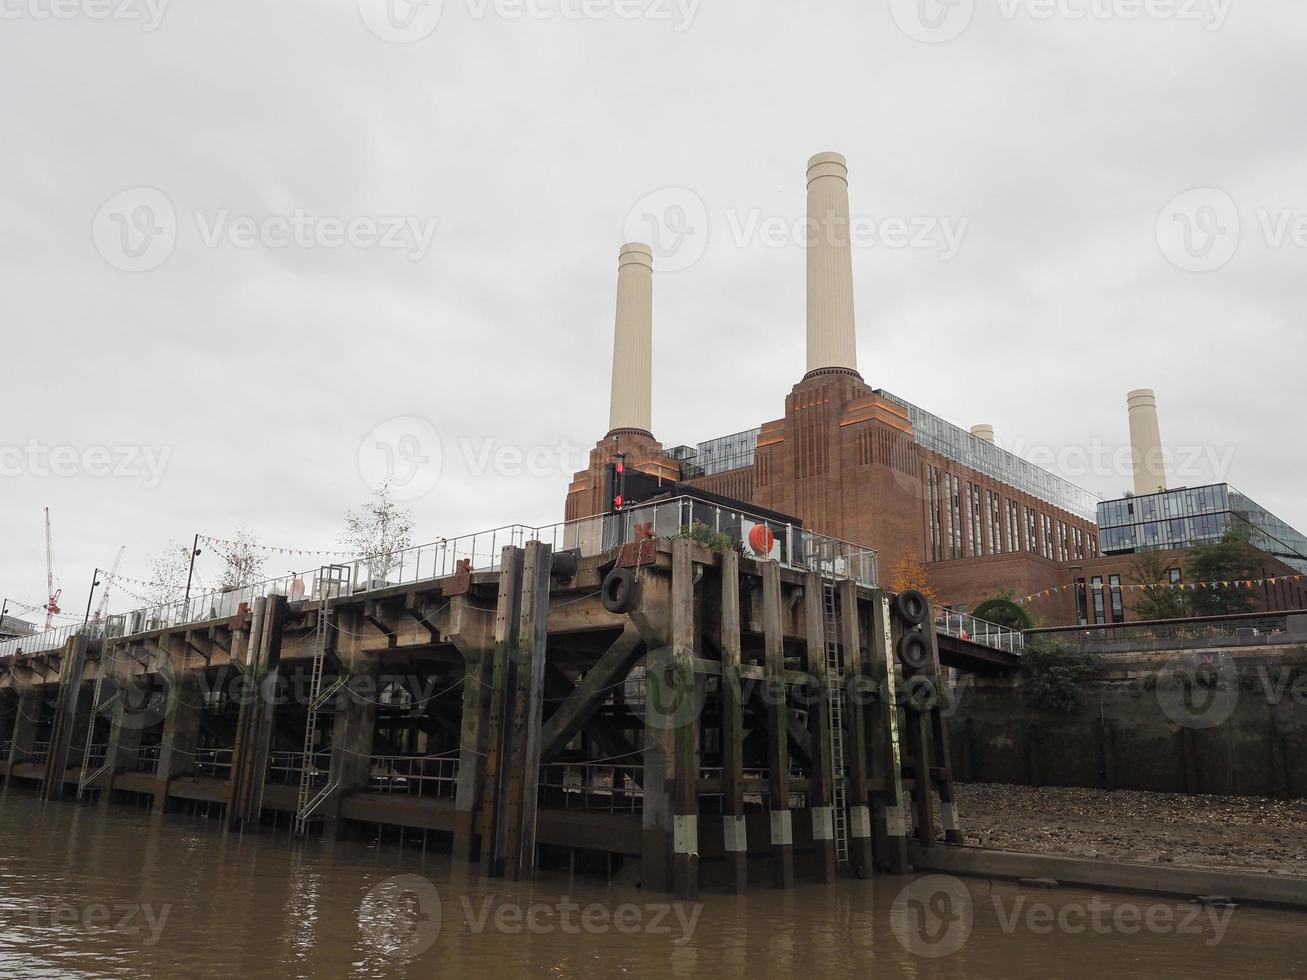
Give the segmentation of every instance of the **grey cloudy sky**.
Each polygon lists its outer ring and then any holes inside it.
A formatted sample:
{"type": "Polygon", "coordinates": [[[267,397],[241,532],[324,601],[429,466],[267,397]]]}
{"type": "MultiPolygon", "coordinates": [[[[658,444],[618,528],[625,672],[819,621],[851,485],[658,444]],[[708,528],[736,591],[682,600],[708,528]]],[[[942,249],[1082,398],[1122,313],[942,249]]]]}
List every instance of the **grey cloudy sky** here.
{"type": "MultiPolygon", "coordinates": [[[[804,215],[804,167],[811,153],[837,149],[850,159],[853,210],[867,236],[855,254],[860,366],[866,379],[964,425],[990,421],[1004,443],[1043,458],[1088,489],[1114,497],[1131,482],[1109,459],[1127,441],[1126,390],[1156,387],[1166,443],[1204,450],[1178,483],[1227,479],[1290,522],[1307,528],[1300,427],[1307,205],[1304,52],[1307,6],[1282,0],[984,0],[796,3],[773,0],[451,0],[410,8],[405,0],[151,0],[0,0],[3,395],[0,595],[38,604],[44,597],[42,507],[51,506],[65,612],[81,616],[91,572],[127,544],[124,573],[145,579],[151,555],[171,541],[247,527],[268,544],[329,549],[377,463],[374,430],[399,417],[426,419],[441,436],[441,480],[412,505],[422,541],[512,522],[560,521],[568,475],[606,428],[617,247],[644,223],[657,233],[654,429],[664,444],[691,443],[775,419],[803,369],[804,261],[787,229],[804,215]]],[[[317,563],[277,556],[270,575],[317,563]]]]}

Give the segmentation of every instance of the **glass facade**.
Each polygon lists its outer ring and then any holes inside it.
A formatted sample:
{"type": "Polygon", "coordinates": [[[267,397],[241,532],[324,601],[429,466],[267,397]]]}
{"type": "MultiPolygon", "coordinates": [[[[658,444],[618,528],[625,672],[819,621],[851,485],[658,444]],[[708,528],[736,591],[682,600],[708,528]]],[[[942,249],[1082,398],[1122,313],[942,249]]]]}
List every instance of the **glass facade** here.
{"type": "Polygon", "coordinates": [[[1092,521],[1099,498],[1064,479],[992,444],[884,390],[877,390],[878,395],[907,409],[917,443],[941,455],[1075,515],[1092,521]]]}
{"type": "Polygon", "coordinates": [[[668,455],[682,463],[683,480],[721,473],[753,465],[755,459],[761,428],[756,428],[702,442],[697,447],[681,446],[668,450],[668,455]]]}
{"type": "Polygon", "coordinates": [[[1105,555],[1154,550],[1186,548],[1217,541],[1232,529],[1244,535],[1253,546],[1275,556],[1300,571],[1307,572],[1307,537],[1267,511],[1227,483],[1196,488],[1188,488],[1103,502],[1098,505],[1101,550],[1105,555]]]}

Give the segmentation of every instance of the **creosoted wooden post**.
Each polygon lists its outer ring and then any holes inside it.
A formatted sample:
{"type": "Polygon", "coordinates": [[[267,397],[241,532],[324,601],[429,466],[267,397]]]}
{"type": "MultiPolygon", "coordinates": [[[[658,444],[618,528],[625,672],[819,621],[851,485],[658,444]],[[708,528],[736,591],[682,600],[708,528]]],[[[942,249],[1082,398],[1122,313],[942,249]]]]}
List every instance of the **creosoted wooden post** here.
{"type": "MultiPolygon", "coordinates": [[[[475,842],[478,807],[484,806],[482,797],[491,802],[481,812],[492,809],[498,795],[494,790],[495,780],[489,776],[490,756],[494,745],[495,773],[499,771],[499,745],[492,737],[492,728],[497,734],[500,726],[492,725],[491,706],[498,659],[507,656],[507,645],[516,633],[522,567],[520,550],[507,545],[502,549],[496,606],[493,612],[474,609],[465,596],[457,598],[451,608],[451,639],[464,657],[464,674],[459,763],[455,800],[454,857],[474,863],[481,852],[475,842]]],[[[501,687],[499,705],[503,704],[501,687]]]]}
{"type": "Polygon", "coordinates": [[[63,794],[65,774],[75,745],[79,751],[85,746],[86,724],[89,720],[88,692],[84,692],[83,676],[88,650],[88,641],[84,635],[76,635],[66,641],[61,661],[59,685],[41,794],[43,799],[57,799],[63,794]]]}
{"type": "Polygon", "coordinates": [[[869,645],[871,669],[881,691],[872,720],[880,742],[877,764],[884,774],[883,787],[875,796],[875,816],[878,866],[892,873],[906,873],[909,869],[906,829],[907,811],[902,775],[902,747],[900,739],[899,706],[900,690],[892,632],[889,594],[877,589],[872,595],[873,625],[869,645]]]}
{"type": "MultiPolygon", "coordinates": [[[[521,588],[524,554],[520,548],[507,548],[503,551],[495,628],[495,642],[490,671],[490,687],[486,723],[487,755],[481,792],[481,855],[484,874],[498,877],[504,873],[506,838],[504,804],[511,768],[511,745],[513,693],[517,667],[521,588]]],[[[465,802],[463,771],[460,767],[460,796],[465,802]]]]}
{"type": "Polygon", "coordinates": [[[694,666],[697,645],[695,631],[693,542],[680,538],[673,541],[672,647],[667,687],[673,706],[672,722],[673,758],[672,774],[673,852],[673,891],[678,899],[693,900],[698,896],[699,862],[698,827],[699,730],[701,703],[695,697],[695,679],[694,666]]]}
{"type": "Polygon", "coordinates": [[[812,745],[811,786],[809,797],[813,841],[817,859],[817,880],[826,883],[834,881],[837,873],[836,843],[834,839],[833,779],[843,779],[843,773],[833,773],[831,736],[830,689],[825,648],[824,582],[819,572],[811,571],[805,575],[804,586],[807,656],[807,670],[814,680],[807,690],[812,702],[808,707],[808,727],[812,745]]]}
{"type": "Polygon", "coordinates": [[[527,544],[523,576],[520,630],[518,644],[519,660],[514,694],[511,768],[506,803],[506,874],[515,879],[529,878],[534,874],[543,710],[543,692],[547,641],[552,547],[533,540],[527,544]]]}
{"type": "Polygon", "coordinates": [[[768,721],[767,742],[768,746],[771,834],[774,885],[784,889],[792,888],[794,883],[792,815],[789,805],[789,764],[786,691],[784,669],[782,602],[779,562],[762,561],[764,638],[766,687],[765,692],[768,721]]]}
{"type": "Polygon", "coordinates": [[[728,881],[737,894],[746,891],[748,882],[748,848],[744,801],[743,772],[743,699],[741,683],[741,643],[739,553],[732,549],[722,555],[721,607],[722,695],[723,812],[725,851],[728,881]]]}
{"type": "Polygon", "coordinates": [[[839,583],[837,591],[841,644],[845,673],[844,693],[845,697],[844,737],[845,761],[848,772],[846,803],[848,808],[850,863],[853,871],[860,877],[870,877],[873,867],[870,778],[873,755],[867,736],[869,718],[876,717],[879,702],[874,700],[876,688],[873,677],[868,676],[861,645],[861,625],[859,620],[856,583],[846,580],[839,583]]]}

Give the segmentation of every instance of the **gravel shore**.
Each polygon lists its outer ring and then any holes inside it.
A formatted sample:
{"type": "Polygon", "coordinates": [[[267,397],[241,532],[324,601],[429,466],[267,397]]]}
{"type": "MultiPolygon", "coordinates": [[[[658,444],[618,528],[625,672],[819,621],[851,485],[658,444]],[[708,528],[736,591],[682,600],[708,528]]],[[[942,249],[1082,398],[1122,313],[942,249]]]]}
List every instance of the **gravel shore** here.
{"type": "Polygon", "coordinates": [[[1110,792],[1079,788],[1040,788],[993,784],[955,784],[966,842],[975,846],[1032,853],[1121,860],[1208,869],[1248,871],[1307,877],[1307,799],[1287,802],[1255,797],[1194,796],[1128,791],[1110,792]]]}

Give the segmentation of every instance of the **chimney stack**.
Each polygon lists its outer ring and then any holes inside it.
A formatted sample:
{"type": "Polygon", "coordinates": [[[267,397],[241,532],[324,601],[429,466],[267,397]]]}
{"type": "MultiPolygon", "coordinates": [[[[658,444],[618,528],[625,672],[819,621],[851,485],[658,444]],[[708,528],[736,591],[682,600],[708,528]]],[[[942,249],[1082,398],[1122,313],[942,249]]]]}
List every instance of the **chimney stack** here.
{"type": "Polygon", "coordinates": [[[1135,495],[1153,494],[1168,489],[1154,390],[1142,389],[1129,392],[1127,399],[1128,404],[1134,474],[1135,495]]]}
{"type": "Polygon", "coordinates": [[[634,433],[652,436],[651,426],[652,370],[652,286],[653,252],[649,246],[642,244],[625,244],[619,254],[617,302],[615,327],[609,436],[616,433],[634,433]]]}
{"type": "Polygon", "coordinates": [[[995,444],[995,431],[992,425],[986,424],[979,424],[971,427],[971,434],[982,440],[992,444],[995,444]]]}
{"type": "Polygon", "coordinates": [[[808,165],[807,321],[807,374],[832,370],[857,374],[847,162],[841,154],[830,152],[813,156],[808,165]]]}

